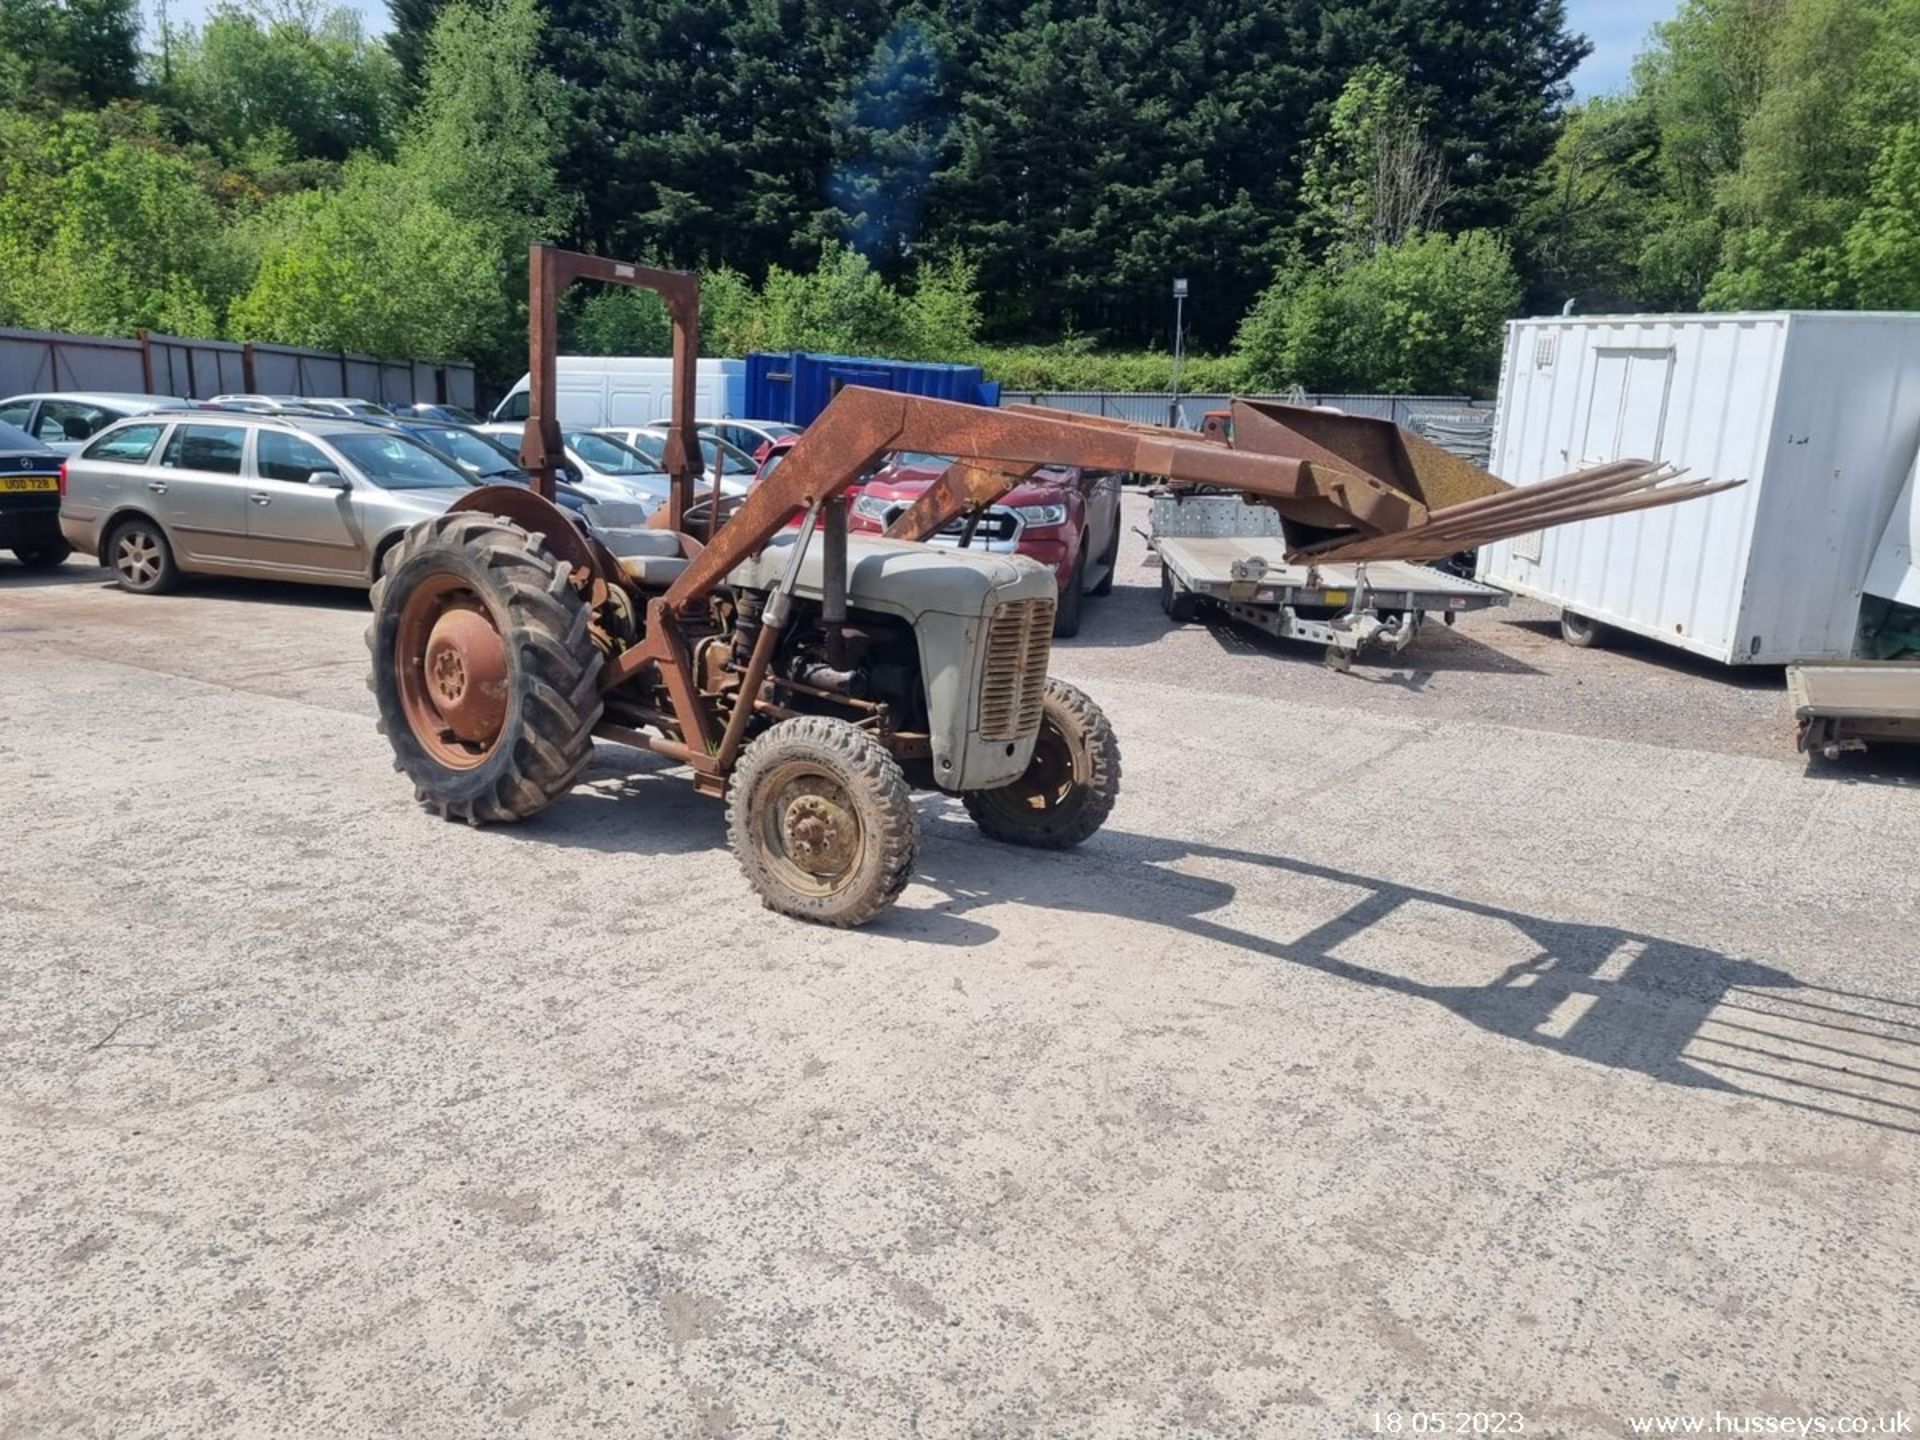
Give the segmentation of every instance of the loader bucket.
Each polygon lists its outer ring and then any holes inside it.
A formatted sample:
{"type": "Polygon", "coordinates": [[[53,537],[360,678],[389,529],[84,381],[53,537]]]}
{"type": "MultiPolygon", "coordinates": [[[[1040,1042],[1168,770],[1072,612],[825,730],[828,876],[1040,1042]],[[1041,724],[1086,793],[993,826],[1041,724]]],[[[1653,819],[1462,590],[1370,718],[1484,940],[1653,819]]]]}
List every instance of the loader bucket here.
{"type": "Polygon", "coordinates": [[[1314,478],[1313,494],[1271,500],[1287,532],[1290,560],[1432,560],[1556,525],[1650,508],[1718,493],[1739,481],[1682,481],[1683,471],[1654,461],[1622,460],[1517,488],[1389,421],[1261,401],[1234,401],[1231,444],[1236,451],[1297,459],[1314,478]],[[1409,523],[1394,524],[1395,510],[1362,487],[1385,487],[1408,502],[1400,512],[1409,523]]]}
{"type": "Polygon", "coordinates": [[[1389,421],[1277,403],[1239,399],[1233,403],[1233,446],[1240,451],[1304,458],[1320,465],[1362,473],[1412,496],[1431,511],[1500,493],[1511,488],[1490,474],[1389,421]]]}

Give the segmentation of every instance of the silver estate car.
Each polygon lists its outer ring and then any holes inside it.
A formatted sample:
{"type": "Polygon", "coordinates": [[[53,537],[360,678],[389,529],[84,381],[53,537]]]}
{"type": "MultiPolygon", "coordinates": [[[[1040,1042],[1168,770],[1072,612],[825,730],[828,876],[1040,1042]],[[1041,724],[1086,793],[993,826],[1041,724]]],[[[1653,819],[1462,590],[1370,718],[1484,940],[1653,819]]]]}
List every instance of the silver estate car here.
{"type": "Polygon", "coordinates": [[[327,417],[193,411],[125,420],[102,432],[67,463],[60,509],[61,530],[74,549],[97,556],[124,588],[137,593],[163,592],[184,572],[248,576],[367,588],[377,576],[388,550],[414,522],[442,511],[474,486],[446,457],[406,435],[381,426],[327,417]]]}
{"type": "Polygon", "coordinates": [[[114,421],[159,410],[192,408],[189,401],[165,395],[111,392],[36,392],[0,399],[0,423],[15,426],[61,453],[69,455],[114,421]]]}

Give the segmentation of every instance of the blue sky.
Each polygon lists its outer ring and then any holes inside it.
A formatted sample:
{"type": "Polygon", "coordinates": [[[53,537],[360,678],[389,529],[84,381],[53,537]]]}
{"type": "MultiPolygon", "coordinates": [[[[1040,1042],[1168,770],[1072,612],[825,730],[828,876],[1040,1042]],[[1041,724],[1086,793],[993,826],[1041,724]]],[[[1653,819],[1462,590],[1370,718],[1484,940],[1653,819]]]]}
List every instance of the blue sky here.
{"type": "MultiPolygon", "coordinates": [[[[1580,96],[1620,89],[1627,80],[1633,60],[1652,25],[1672,16],[1680,0],[1567,0],[1571,27],[1592,39],[1595,49],[1573,80],[1580,96]]],[[[199,23],[215,0],[169,0],[170,17],[177,23],[199,23]]],[[[387,28],[387,12],[384,0],[346,0],[362,12],[370,29],[377,32],[387,28]]],[[[149,16],[157,15],[157,0],[145,0],[149,16]]]]}
{"type": "Polygon", "coordinates": [[[1587,35],[1595,48],[1573,80],[1577,91],[1582,97],[1624,88],[1634,59],[1652,26],[1671,17],[1678,8],[1678,0],[1567,0],[1570,27],[1587,35]]]}

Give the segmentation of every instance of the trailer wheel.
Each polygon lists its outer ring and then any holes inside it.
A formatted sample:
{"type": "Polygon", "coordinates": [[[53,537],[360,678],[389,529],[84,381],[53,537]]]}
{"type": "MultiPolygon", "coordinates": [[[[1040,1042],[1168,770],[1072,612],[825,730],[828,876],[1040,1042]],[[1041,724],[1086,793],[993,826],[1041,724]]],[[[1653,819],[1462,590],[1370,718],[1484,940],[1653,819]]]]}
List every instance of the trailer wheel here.
{"type": "Polygon", "coordinates": [[[373,660],[368,685],[379,705],[379,728],[394,748],[395,768],[412,780],[418,801],[443,817],[476,824],[513,821],[533,815],[571,787],[592,753],[592,732],[603,710],[597,684],[603,658],[589,637],[590,608],[570,582],[568,567],[548,550],[540,537],[494,515],[457,511],[416,524],[393,549],[371,593],[375,614],[366,636],[373,660]]]}
{"type": "Polygon", "coordinates": [[[1160,597],[1162,609],[1169,618],[1178,624],[1190,623],[1197,618],[1199,605],[1198,597],[1175,582],[1170,568],[1163,559],[1161,563],[1160,584],[1160,597]]]}
{"type": "Polygon", "coordinates": [[[1026,774],[1012,784],[992,790],[967,792],[961,799],[979,829],[992,839],[1033,848],[1066,849],[1079,844],[1095,833],[1108,818],[1118,794],[1121,775],[1120,755],[1114,731],[1101,709],[1080,690],[1057,679],[1048,678],[1040,730],[1026,774]]]}
{"type": "Polygon", "coordinates": [[[1560,627],[1562,637],[1565,642],[1577,648],[1594,648],[1602,643],[1608,628],[1600,622],[1564,609],[1561,614],[1560,627]]]}
{"type": "Polygon", "coordinates": [[[842,719],[800,715],[774,724],[746,748],[730,782],[727,815],[729,842],[745,874],[767,908],[792,917],[843,928],[861,925],[893,904],[910,879],[917,851],[917,821],[906,780],[893,756],[870,735],[842,719]]]}

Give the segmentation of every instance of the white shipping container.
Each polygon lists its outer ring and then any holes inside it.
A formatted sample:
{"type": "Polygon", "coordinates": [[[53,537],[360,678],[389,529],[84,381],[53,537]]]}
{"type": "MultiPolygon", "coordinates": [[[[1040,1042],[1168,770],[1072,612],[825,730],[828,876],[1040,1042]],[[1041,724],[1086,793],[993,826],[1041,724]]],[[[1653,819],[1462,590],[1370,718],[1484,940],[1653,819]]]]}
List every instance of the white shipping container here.
{"type": "Polygon", "coordinates": [[[1852,657],[1866,575],[1920,446],[1920,314],[1786,312],[1662,317],[1555,317],[1508,323],[1490,468],[1510,484],[1526,484],[1616,459],[1643,458],[1685,466],[1694,478],[1743,479],[1746,485],[1704,500],[1560,527],[1487,546],[1479,555],[1479,578],[1583,616],[1735,665],[1852,657]]]}

